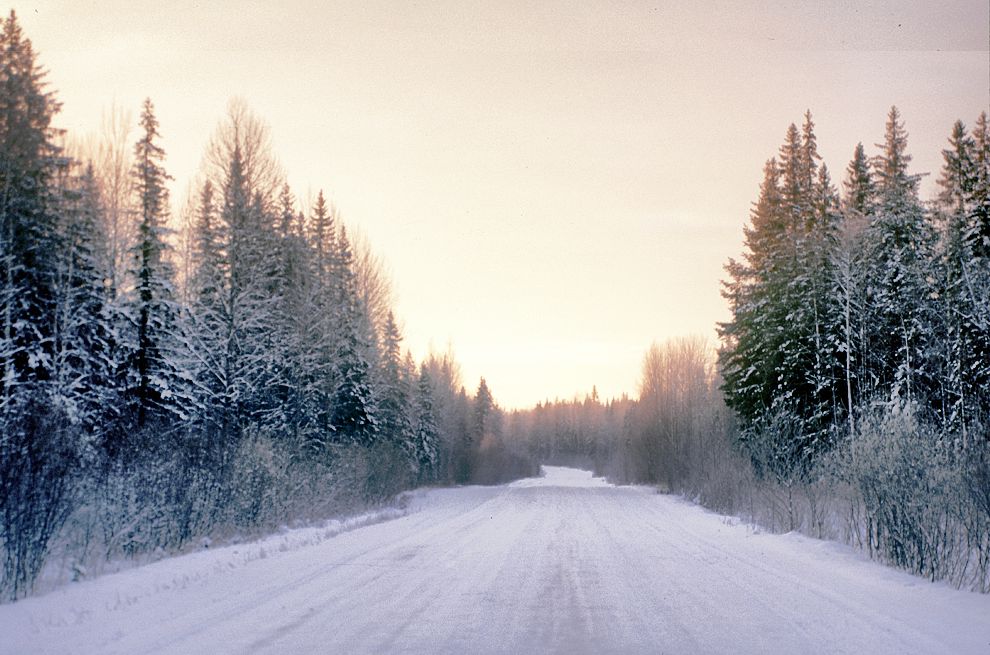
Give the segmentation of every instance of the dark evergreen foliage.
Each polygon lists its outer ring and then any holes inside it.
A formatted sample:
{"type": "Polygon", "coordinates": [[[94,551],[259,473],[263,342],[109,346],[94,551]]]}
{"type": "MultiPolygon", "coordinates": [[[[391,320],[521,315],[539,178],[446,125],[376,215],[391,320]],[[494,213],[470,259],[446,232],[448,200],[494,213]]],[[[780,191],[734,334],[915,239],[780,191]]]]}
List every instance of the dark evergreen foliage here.
{"type": "Polygon", "coordinates": [[[134,149],[134,177],[138,211],[138,240],[132,252],[133,267],[130,271],[135,287],[127,303],[127,317],[131,324],[131,341],[125,363],[127,379],[126,397],[133,413],[136,429],[142,429],[150,419],[164,420],[176,405],[177,373],[172,356],[174,347],[178,309],[174,297],[174,274],[169,257],[168,230],[169,198],[167,183],[170,178],[163,168],[164,151],[158,144],[158,122],[149,98],[143,105],[140,123],[143,132],[134,149]]]}
{"type": "Polygon", "coordinates": [[[972,441],[973,426],[985,424],[987,392],[986,282],[987,261],[978,255],[982,204],[986,195],[986,173],[980,181],[979,128],[970,137],[960,122],[953,127],[935,212],[918,198],[919,176],[908,171],[907,135],[896,107],[890,110],[879,155],[870,160],[861,144],[853,151],[841,204],[823,165],[819,165],[812,122],[807,114],[802,131],[791,125],[777,159],[766,164],[763,185],[745,234],[746,251],[741,261],[730,260],[724,290],[733,318],[719,327],[723,342],[720,357],[726,400],[742,419],[740,437],[760,474],[770,471],[780,480],[803,474],[844,435],[855,432],[857,415],[879,404],[893,412],[907,411],[939,424],[946,435],[958,435],[964,443],[972,441]]]}
{"type": "Polygon", "coordinates": [[[718,383],[739,420],[738,439],[762,482],[789,490],[810,481],[831,456],[869,514],[869,544],[900,565],[935,572],[926,555],[947,529],[931,531],[925,503],[898,504],[898,492],[919,499],[943,471],[968,504],[954,516],[974,552],[985,553],[986,517],[971,507],[985,507],[990,390],[990,128],[984,112],[970,133],[960,121],[952,127],[935,203],[921,201],[900,114],[892,107],[876,158],[857,145],[840,198],[820,157],[811,113],[788,128],[776,158],[770,159],[744,235],[745,253],[727,264],[724,290],[732,317],[722,325],[718,375],[709,370],[706,350],[696,343],[650,350],[640,399],[600,403],[595,392],[586,400],[538,406],[529,417],[503,414],[483,377],[474,396],[467,394],[452,356],[431,354],[418,366],[402,351],[398,323],[373,287],[360,247],[356,258],[337,210],[321,191],[309,213],[301,212],[273,157],[265,126],[237,103],[211,143],[180,262],[168,226],[170,203],[159,126],[150,100],[143,103],[132,171],[135,240],[128,270],[120,271],[105,226],[129,216],[116,197],[108,198],[93,167],[62,155],[51,120],[60,108],[12,11],[0,28],[0,547],[3,557],[2,594],[13,599],[29,593],[57,536],[70,517],[86,540],[99,541],[104,559],[177,548],[211,532],[272,529],[290,519],[311,519],[385,498],[414,483],[494,482],[535,472],[533,459],[610,466],[628,478],[707,493],[713,488],[698,476],[727,470],[704,449],[727,442],[733,425],[715,396],[718,383]],[[916,463],[935,462],[934,472],[911,477],[916,463]],[[528,450],[510,437],[520,431],[533,437],[528,450]],[[864,462],[860,453],[876,454],[882,462],[864,462]],[[608,453],[607,435],[623,441],[608,453]]]}
{"type": "Polygon", "coordinates": [[[384,499],[415,483],[453,482],[455,458],[460,481],[474,479],[479,436],[469,430],[472,414],[491,433],[496,405],[487,392],[478,408],[460,388],[454,362],[446,357],[439,369],[428,360],[419,372],[410,355],[402,358],[397,320],[369,292],[367,261],[358,266],[338,214],[321,191],[308,218],[299,211],[270,151],[267,128],[236,102],[210,145],[181,255],[174,250],[165,156],[152,101],[143,103],[132,168],[133,214],[115,195],[109,208],[100,190],[123,187],[103,184],[92,167],[62,156],[51,121],[59,107],[12,12],[0,31],[0,477],[0,547],[4,564],[0,592],[13,599],[30,592],[55,538],[71,516],[85,555],[98,540],[106,558],[177,548],[218,530],[270,529],[293,517],[314,519],[384,499]],[[134,231],[127,269],[120,271],[111,248],[122,248],[121,234],[134,231]],[[115,236],[102,233],[112,223],[115,236]]]}
{"type": "Polygon", "coordinates": [[[28,398],[40,392],[38,385],[51,376],[54,319],[53,256],[58,250],[55,178],[63,164],[60,151],[54,142],[56,131],[50,124],[59,107],[53,93],[47,90],[44,72],[36,62],[31,43],[24,35],[12,10],[0,32],[0,285],[0,356],[3,368],[0,383],[2,410],[8,416],[22,411],[28,398]]]}

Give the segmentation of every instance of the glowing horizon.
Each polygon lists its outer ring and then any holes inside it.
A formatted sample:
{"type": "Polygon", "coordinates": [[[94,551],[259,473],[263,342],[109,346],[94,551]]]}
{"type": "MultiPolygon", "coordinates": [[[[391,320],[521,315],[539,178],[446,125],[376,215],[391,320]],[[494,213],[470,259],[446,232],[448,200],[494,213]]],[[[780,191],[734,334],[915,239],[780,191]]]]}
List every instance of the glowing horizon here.
{"type": "Polygon", "coordinates": [[[724,262],[741,251],[742,233],[767,159],[775,154],[788,124],[812,110],[821,154],[838,186],[857,141],[874,154],[890,104],[900,107],[910,138],[913,172],[928,172],[922,195],[930,198],[953,120],[971,124],[990,104],[990,7],[978,1],[920,3],[793,3],[773,11],[758,3],[682,3],[581,6],[442,2],[416,8],[384,3],[291,4],[277,10],[267,3],[164,4],[19,2],[13,4],[63,107],[55,124],[81,136],[98,130],[102,114],[114,102],[136,115],[143,97],[152,97],[158,112],[176,209],[183,202],[208,141],[230,98],[238,95],[271,126],[274,150],[303,209],[322,187],[349,224],[365,234],[392,274],[407,345],[417,358],[452,345],[470,391],[484,375],[500,405],[510,408],[597,391],[604,398],[635,394],[642,355],[654,340],[699,333],[714,341],[715,323],[728,315],[718,290],[724,262]]]}

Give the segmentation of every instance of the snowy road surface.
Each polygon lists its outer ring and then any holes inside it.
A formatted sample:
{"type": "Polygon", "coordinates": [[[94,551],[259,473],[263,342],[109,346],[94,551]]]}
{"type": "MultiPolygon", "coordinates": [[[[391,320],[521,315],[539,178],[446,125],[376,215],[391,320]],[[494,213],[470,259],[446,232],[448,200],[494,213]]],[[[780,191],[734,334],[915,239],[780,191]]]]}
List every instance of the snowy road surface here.
{"type": "Polygon", "coordinates": [[[333,535],[311,527],[257,542],[196,553],[71,586],[40,597],[0,607],[0,653],[26,653],[606,653],[990,653],[990,597],[953,590],[868,562],[846,548],[799,537],[759,534],[682,501],[641,488],[612,487],[584,472],[546,467],[546,476],[499,487],[419,491],[407,516],[333,535]]]}

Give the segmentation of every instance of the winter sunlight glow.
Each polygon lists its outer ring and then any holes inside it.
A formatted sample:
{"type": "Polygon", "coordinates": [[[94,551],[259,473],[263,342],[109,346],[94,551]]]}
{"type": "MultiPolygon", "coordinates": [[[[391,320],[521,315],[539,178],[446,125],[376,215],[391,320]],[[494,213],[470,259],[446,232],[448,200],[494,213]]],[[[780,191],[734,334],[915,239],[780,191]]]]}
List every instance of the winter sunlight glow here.
{"type": "Polygon", "coordinates": [[[783,128],[810,108],[816,120],[823,159],[838,177],[858,141],[880,142],[887,108],[897,103],[912,136],[915,170],[936,172],[948,127],[959,117],[971,120],[988,104],[986,2],[787,3],[778,11],[762,3],[672,2],[597,3],[576,11],[569,3],[365,3],[16,2],[16,8],[64,104],[56,123],[78,134],[95,133],[111,102],[135,112],[146,95],[156,102],[176,207],[184,202],[207,140],[232,96],[242,97],[270,126],[282,166],[304,205],[322,188],[349,224],[365,234],[391,270],[407,344],[417,356],[453,345],[471,387],[485,374],[502,405],[521,408],[548,396],[568,398],[596,387],[605,397],[633,391],[640,355],[652,340],[687,334],[714,336],[714,323],[728,317],[718,289],[725,260],[740,251],[741,231],[758,188],[760,168],[783,136],[783,128]],[[546,338],[595,344],[580,351],[539,347],[546,338]]]}
{"type": "Polygon", "coordinates": [[[838,653],[964,655],[990,653],[990,7],[986,0],[587,0],[271,1],[17,0],[0,17],[0,655],[128,653],[703,654],[838,653]]]}

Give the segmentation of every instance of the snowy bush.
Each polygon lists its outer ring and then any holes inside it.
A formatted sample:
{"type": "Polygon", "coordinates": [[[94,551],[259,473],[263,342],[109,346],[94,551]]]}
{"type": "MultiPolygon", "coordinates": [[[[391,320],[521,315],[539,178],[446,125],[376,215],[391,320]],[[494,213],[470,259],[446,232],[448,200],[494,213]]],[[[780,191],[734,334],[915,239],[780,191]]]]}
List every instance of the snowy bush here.
{"type": "Polygon", "coordinates": [[[940,432],[919,422],[913,412],[903,408],[891,408],[862,420],[856,434],[844,443],[834,460],[836,488],[844,490],[849,541],[866,548],[871,555],[934,580],[947,579],[956,584],[985,589],[987,585],[986,554],[987,516],[976,501],[979,495],[971,493],[973,484],[979,488],[980,466],[966,465],[973,457],[940,432]]]}
{"type": "Polygon", "coordinates": [[[31,591],[48,555],[51,543],[71,513],[78,499],[75,484],[80,475],[81,448],[78,432],[56,413],[47,415],[37,411],[25,412],[23,420],[5,425],[0,437],[0,546],[3,558],[3,576],[0,582],[0,593],[4,598],[15,599],[31,591]]]}

